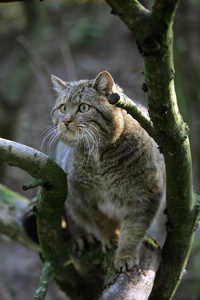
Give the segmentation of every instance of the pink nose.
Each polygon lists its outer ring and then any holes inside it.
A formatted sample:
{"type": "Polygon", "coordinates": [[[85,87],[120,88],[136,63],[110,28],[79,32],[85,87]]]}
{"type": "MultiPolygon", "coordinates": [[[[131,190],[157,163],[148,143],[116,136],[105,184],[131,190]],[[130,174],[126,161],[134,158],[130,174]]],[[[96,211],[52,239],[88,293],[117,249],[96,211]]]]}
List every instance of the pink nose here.
{"type": "Polygon", "coordinates": [[[68,124],[72,122],[70,118],[69,117],[65,117],[63,118],[63,122],[66,126],[70,125],[68,124]]]}

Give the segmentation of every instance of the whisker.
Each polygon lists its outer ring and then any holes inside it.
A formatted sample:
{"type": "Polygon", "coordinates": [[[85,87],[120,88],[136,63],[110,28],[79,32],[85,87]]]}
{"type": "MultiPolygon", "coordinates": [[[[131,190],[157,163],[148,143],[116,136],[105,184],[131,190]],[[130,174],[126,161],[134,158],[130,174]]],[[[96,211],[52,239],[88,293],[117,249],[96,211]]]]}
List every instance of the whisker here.
{"type": "MultiPolygon", "coordinates": [[[[86,166],[88,165],[89,160],[91,153],[90,147],[90,143],[89,143],[87,135],[86,135],[84,131],[84,135],[85,139],[83,140],[86,140],[88,147],[89,152],[88,150],[88,156],[86,166]]],[[[85,148],[84,150],[84,157],[85,155],[85,148]]]]}
{"type": "Polygon", "coordinates": [[[88,127],[86,130],[87,132],[90,136],[93,142],[93,147],[94,145],[95,144],[98,149],[98,141],[96,135],[95,136],[94,132],[92,132],[88,127]]]}
{"type": "Polygon", "coordinates": [[[56,142],[59,137],[61,133],[62,132],[57,131],[54,136],[51,137],[49,141],[49,145],[48,146],[50,152],[51,148],[55,142],[56,142]]]}
{"type": "Polygon", "coordinates": [[[80,134],[78,129],[76,129],[75,134],[75,141],[76,139],[75,147],[80,145],[80,140],[81,142],[82,137],[80,137],[80,134]]]}
{"type": "Polygon", "coordinates": [[[80,133],[77,134],[79,134],[79,138],[77,142],[77,145],[80,146],[81,146],[81,141],[83,141],[83,156],[82,167],[85,161],[85,147],[86,149],[85,144],[84,132],[82,130],[80,135],[80,133]]]}
{"type": "Polygon", "coordinates": [[[55,129],[53,126],[54,125],[49,125],[47,126],[46,127],[46,128],[42,134],[42,136],[44,136],[41,144],[40,149],[41,150],[44,144],[44,143],[51,134],[53,134],[53,133],[55,129]]]}
{"type": "MultiPolygon", "coordinates": [[[[100,135],[99,131],[96,127],[95,125],[94,127],[94,125],[90,123],[89,126],[93,127],[96,131],[98,135],[98,139],[100,143],[100,135]]],[[[96,138],[97,138],[97,137],[96,136],[96,138]]]]}
{"type": "Polygon", "coordinates": [[[94,157],[97,164],[98,164],[98,151],[100,139],[100,134],[98,129],[93,125],[87,122],[86,124],[81,124],[79,128],[82,128],[83,130],[84,135],[82,135],[83,137],[84,155],[84,161],[85,159],[85,153],[88,152],[87,164],[88,164],[91,154],[95,148],[96,146],[96,152],[94,153],[94,157]],[[97,134],[90,128],[88,127],[93,127],[97,134]],[[88,138],[90,138],[90,142],[89,140],[88,138]],[[86,150],[87,148],[87,152],[86,150]],[[87,125],[89,126],[86,126],[87,125]]]}
{"type": "Polygon", "coordinates": [[[44,135],[44,136],[40,149],[41,150],[43,146],[45,141],[50,137],[48,144],[48,146],[49,152],[53,144],[58,138],[60,136],[61,132],[59,132],[57,126],[55,129],[53,125],[49,125],[45,130],[42,135],[44,135]]]}
{"type": "Polygon", "coordinates": [[[56,130],[58,130],[52,125],[48,125],[42,134],[42,137],[43,135],[45,139],[46,135],[48,136],[49,134],[50,133],[56,130]]]}

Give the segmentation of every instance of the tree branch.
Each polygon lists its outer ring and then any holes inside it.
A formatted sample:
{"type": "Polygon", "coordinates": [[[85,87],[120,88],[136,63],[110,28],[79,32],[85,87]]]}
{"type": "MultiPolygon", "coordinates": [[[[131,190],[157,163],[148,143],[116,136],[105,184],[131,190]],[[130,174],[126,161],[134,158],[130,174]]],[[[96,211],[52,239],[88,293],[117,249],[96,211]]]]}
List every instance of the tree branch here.
{"type": "MultiPolygon", "coordinates": [[[[7,3],[20,1],[23,2],[27,1],[26,2],[28,1],[26,0],[0,0],[0,3],[7,3]]],[[[45,1],[43,0],[37,0],[41,2],[41,1],[45,1]]],[[[32,0],[27,0],[30,1],[32,0]]]]}
{"type": "MultiPolygon", "coordinates": [[[[52,275],[63,291],[73,299],[81,300],[85,299],[92,300],[98,299],[98,295],[102,289],[103,280],[106,268],[105,261],[109,261],[106,265],[113,265],[113,252],[106,255],[101,252],[101,245],[89,248],[86,254],[79,258],[73,253],[71,253],[72,260],[79,270],[79,274],[74,268],[68,255],[69,247],[64,241],[60,223],[63,202],[66,196],[66,176],[62,169],[49,158],[36,150],[20,144],[6,140],[0,138],[0,159],[21,168],[36,178],[33,184],[25,184],[26,188],[34,187],[41,184],[41,191],[37,200],[36,209],[38,232],[41,247],[42,257],[45,263],[43,272],[40,280],[39,287],[34,299],[43,299],[46,292],[49,277],[50,277],[52,267],[52,275]]],[[[132,293],[132,287],[139,297],[133,299],[141,299],[141,295],[140,290],[145,290],[143,299],[147,299],[152,287],[156,271],[160,262],[160,252],[159,247],[148,239],[141,249],[141,266],[142,270],[124,274],[123,289],[118,291],[120,295],[126,291],[127,295],[132,293]],[[134,285],[129,284],[134,281],[134,285]]],[[[113,288],[110,286],[103,295],[103,299],[115,299],[113,293],[113,288]]],[[[111,274],[114,274],[115,280],[114,287],[121,282],[121,275],[117,273],[114,269],[111,274]]],[[[107,281],[111,282],[110,270],[107,281]]]]}
{"type": "Polygon", "coordinates": [[[145,82],[147,89],[148,104],[150,117],[154,127],[154,138],[161,148],[164,155],[166,166],[167,200],[167,214],[168,218],[167,229],[167,237],[162,252],[163,262],[157,274],[154,289],[149,299],[171,299],[180,281],[187,262],[199,217],[196,207],[196,198],[193,192],[192,175],[192,167],[190,145],[188,135],[188,127],[184,122],[179,112],[174,85],[174,77],[173,52],[172,44],[173,42],[173,33],[172,29],[173,21],[179,0],[156,0],[151,13],[142,13],[142,18],[140,9],[133,11],[133,6],[137,5],[138,1],[124,1],[124,3],[116,4],[114,0],[106,1],[135,34],[139,50],[144,57],[145,67],[145,82]],[[126,11],[128,3],[130,8],[126,11]],[[127,16],[121,15],[123,11],[127,16]]]}
{"type": "Polygon", "coordinates": [[[41,58],[36,52],[33,48],[29,42],[24,36],[20,35],[21,36],[18,36],[16,40],[20,46],[25,52],[27,56],[35,67],[39,72],[45,80],[48,87],[52,87],[51,74],[47,66],[41,58]]]}
{"type": "MultiPolygon", "coordinates": [[[[67,191],[66,173],[50,158],[44,154],[36,150],[21,144],[3,139],[0,138],[0,160],[6,162],[11,165],[18,167],[29,173],[41,185],[41,189],[37,199],[36,209],[37,227],[38,234],[41,250],[41,254],[44,262],[50,263],[52,268],[52,275],[62,290],[73,299],[81,300],[85,299],[92,300],[96,300],[99,291],[95,285],[91,286],[89,282],[77,272],[71,262],[71,259],[68,253],[69,245],[66,244],[61,226],[61,218],[63,211],[63,206],[66,199],[67,191]]],[[[90,251],[88,255],[91,255],[90,251]]],[[[92,271],[90,275],[91,278],[92,271]]]]}
{"type": "Polygon", "coordinates": [[[111,285],[106,289],[102,295],[100,300],[119,300],[123,299],[140,300],[148,300],[149,296],[152,289],[156,273],[160,265],[161,259],[161,250],[155,242],[151,238],[147,238],[142,244],[140,250],[140,269],[136,268],[128,272],[121,274],[118,273],[114,278],[114,282],[111,282],[111,285]]]}
{"type": "Polygon", "coordinates": [[[144,112],[144,111],[137,106],[133,101],[124,94],[120,94],[114,93],[109,95],[108,100],[110,103],[116,106],[126,110],[128,114],[129,114],[140,123],[140,124],[148,133],[152,138],[154,135],[154,128],[153,124],[150,119],[144,112]]]}
{"type": "Polygon", "coordinates": [[[48,285],[49,280],[52,274],[52,268],[50,263],[49,262],[45,262],[44,264],[42,273],[40,279],[39,283],[38,288],[36,291],[35,296],[34,294],[33,300],[44,300],[47,291],[48,285]]]}
{"type": "Polygon", "coordinates": [[[0,183],[0,233],[1,233],[20,243],[29,249],[35,252],[39,252],[39,245],[36,244],[31,241],[27,236],[22,226],[21,219],[22,221],[22,215],[27,206],[29,200],[16,193],[12,191],[11,191],[2,185],[0,183]]]}
{"type": "Polygon", "coordinates": [[[118,15],[128,27],[131,31],[142,29],[141,23],[142,24],[144,25],[150,15],[150,13],[139,1],[135,0],[131,1],[127,0],[117,0],[119,1],[111,0],[105,0],[112,9],[112,13],[118,15]]]}

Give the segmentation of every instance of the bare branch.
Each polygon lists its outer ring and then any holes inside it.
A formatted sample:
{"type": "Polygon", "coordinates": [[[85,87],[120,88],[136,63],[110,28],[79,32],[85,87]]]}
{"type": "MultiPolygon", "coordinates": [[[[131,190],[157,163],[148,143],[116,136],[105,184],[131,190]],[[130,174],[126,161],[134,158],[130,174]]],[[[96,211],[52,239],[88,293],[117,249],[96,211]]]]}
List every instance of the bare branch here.
{"type": "Polygon", "coordinates": [[[108,100],[110,103],[116,106],[126,110],[128,114],[129,114],[140,123],[140,124],[148,133],[151,137],[154,137],[154,127],[152,122],[149,117],[145,114],[143,110],[138,107],[131,99],[126,96],[127,95],[114,93],[109,95],[108,100]]]}
{"type": "Polygon", "coordinates": [[[161,250],[156,244],[152,245],[152,239],[150,245],[150,238],[147,242],[143,242],[140,251],[140,269],[135,268],[129,272],[117,275],[114,281],[107,290],[105,290],[100,300],[119,300],[123,299],[140,300],[146,300],[148,299],[152,289],[156,273],[160,265],[161,259],[161,250]],[[151,248],[148,247],[151,245],[151,248]]]}
{"type": "Polygon", "coordinates": [[[16,39],[18,43],[25,52],[28,57],[33,64],[45,80],[47,84],[48,88],[50,86],[52,86],[51,75],[51,74],[47,66],[41,58],[35,51],[31,45],[28,41],[24,36],[21,35],[16,39]]]}
{"type": "MultiPolygon", "coordinates": [[[[32,1],[30,0],[0,0],[0,3],[7,3],[20,1],[23,2],[32,1]]],[[[41,2],[41,1],[45,1],[43,0],[37,0],[41,2]]]]}
{"type": "Polygon", "coordinates": [[[154,24],[157,24],[157,29],[162,30],[168,30],[168,26],[170,25],[170,27],[172,26],[176,11],[180,0],[167,0],[169,1],[156,0],[152,10],[152,14],[151,19],[153,20],[154,24]],[[164,25],[165,27],[165,28],[163,27],[164,25]],[[167,27],[166,25],[167,23],[167,27]]]}
{"type": "Polygon", "coordinates": [[[135,0],[131,1],[127,0],[121,0],[117,1],[113,0],[105,0],[112,9],[112,13],[118,15],[128,27],[131,31],[138,30],[138,31],[142,28],[142,24],[144,25],[149,18],[150,14],[149,10],[148,10],[142,5],[141,5],[139,1],[135,0]]]}
{"type": "Polygon", "coordinates": [[[153,291],[150,297],[151,300],[156,299],[168,299],[172,297],[180,281],[188,259],[198,219],[198,213],[196,209],[196,198],[193,192],[192,175],[192,167],[190,145],[188,135],[188,127],[184,122],[178,108],[174,83],[173,46],[173,21],[179,1],[177,0],[156,0],[151,12],[145,13],[144,9],[139,6],[136,10],[139,1],[119,1],[105,0],[135,34],[139,50],[144,57],[145,67],[145,83],[148,101],[149,114],[154,127],[154,135],[156,141],[159,145],[163,152],[166,164],[167,198],[167,214],[168,218],[167,237],[162,252],[163,262],[157,274],[153,291]]]}
{"type": "Polygon", "coordinates": [[[77,300],[81,300],[86,299],[91,300],[95,299],[96,291],[96,287],[89,284],[85,279],[81,277],[72,264],[67,249],[67,245],[64,239],[63,231],[61,227],[61,220],[64,202],[67,194],[67,182],[65,172],[50,158],[44,154],[36,150],[21,144],[3,139],[0,138],[0,160],[8,163],[9,164],[20,168],[32,175],[37,181],[42,183],[40,192],[37,199],[36,211],[37,225],[37,229],[41,250],[43,260],[50,263],[52,267],[52,274],[57,283],[66,294],[73,297],[75,294],[77,300]],[[81,289],[82,293],[79,292],[81,289]]]}
{"type": "Polygon", "coordinates": [[[39,283],[38,288],[36,291],[35,296],[34,294],[33,300],[44,300],[47,291],[48,285],[49,280],[52,274],[52,268],[50,263],[49,262],[45,262],[44,264],[42,273],[40,279],[39,283]]]}
{"type": "Polygon", "coordinates": [[[21,219],[22,219],[22,215],[28,203],[28,199],[27,199],[16,193],[12,191],[11,191],[2,185],[0,183],[0,233],[5,235],[18,242],[34,252],[39,252],[40,248],[37,244],[33,243],[27,236],[22,226],[21,219]]]}

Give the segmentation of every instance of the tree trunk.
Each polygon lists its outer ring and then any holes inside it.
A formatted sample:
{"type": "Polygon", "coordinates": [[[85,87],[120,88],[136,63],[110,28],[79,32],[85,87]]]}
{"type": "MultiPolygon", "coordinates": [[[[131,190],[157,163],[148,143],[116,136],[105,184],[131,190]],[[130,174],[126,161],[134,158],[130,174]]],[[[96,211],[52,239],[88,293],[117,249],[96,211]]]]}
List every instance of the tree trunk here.
{"type": "MultiPolygon", "coordinates": [[[[118,15],[135,34],[139,50],[144,58],[145,68],[144,72],[145,78],[145,88],[147,95],[149,109],[149,113],[154,130],[153,136],[164,155],[166,165],[167,197],[167,237],[162,252],[163,263],[158,271],[153,291],[149,299],[171,299],[180,281],[187,262],[199,217],[197,198],[193,190],[192,171],[192,167],[189,138],[188,137],[188,127],[184,122],[179,112],[176,97],[174,85],[173,46],[173,32],[172,27],[174,18],[178,4],[178,0],[165,1],[161,0],[156,0],[151,12],[143,7],[138,1],[123,1],[105,0],[111,6],[114,13],[118,15]]],[[[140,124],[145,128],[142,121],[140,124]]]]}

